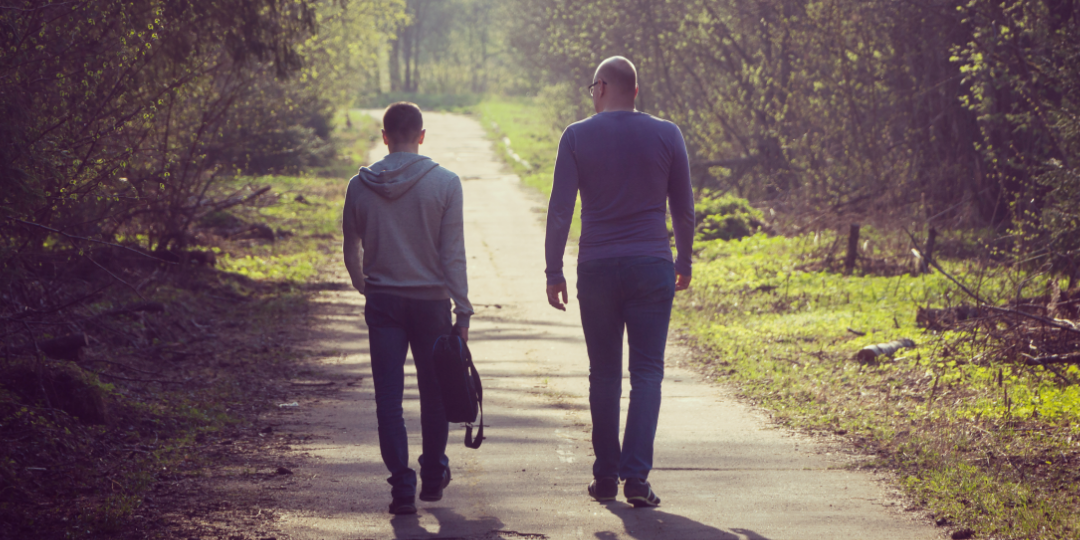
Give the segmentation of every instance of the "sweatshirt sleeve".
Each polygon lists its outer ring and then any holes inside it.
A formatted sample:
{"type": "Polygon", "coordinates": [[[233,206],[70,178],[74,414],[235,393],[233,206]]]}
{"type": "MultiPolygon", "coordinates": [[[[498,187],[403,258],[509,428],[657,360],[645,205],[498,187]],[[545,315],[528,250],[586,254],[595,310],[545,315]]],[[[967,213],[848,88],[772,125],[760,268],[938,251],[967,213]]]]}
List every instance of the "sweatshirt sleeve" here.
{"type": "Polygon", "coordinates": [[[573,150],[573,132],[569,128],[563,133],[557,152],[552,190],[549,201],[546,224],[545,250],[547,285],[553,285],[565,282],[563,271],[563,257],[573,217],[579,185],[578,171],[573,150]]]}
{"type": "Polygon", "coordinates": [[[343,250],[344,263],[349,274],[354,288],[363,294],[365,290],[365,280],[362,265],[363,250],[361,241],[364,233],[360,228],[362,225],[357,218],[355,208],[358,191],[356,187],[357,180],[355,176],[350,182],[346,196],[342,214],[343,250]]]}
{"type": "Polygon", "coordinates": [[[668,189],[669,207],[672,219],[677,253],[675,263],[676,273],[686,276],[691,276],[692,265],[691,261],[695,228],[694,197],[690,176],[688,157],[684,139],[680,130],[676,125],[672,141],[673,153],[669,174],[668,189]]]}
{"type": "Polygon", "coordinates": [[[468,289],[463,224],[463,192],[460,180],[456,175],[450,183],[450,192],[448,204],[442,218],[439,240],[439,257],[447,283],[449,294],[455,305],[453,310],[456,315],[456,326],[468,329],[470,318],[475,311],[468,299],[468,289]]]}

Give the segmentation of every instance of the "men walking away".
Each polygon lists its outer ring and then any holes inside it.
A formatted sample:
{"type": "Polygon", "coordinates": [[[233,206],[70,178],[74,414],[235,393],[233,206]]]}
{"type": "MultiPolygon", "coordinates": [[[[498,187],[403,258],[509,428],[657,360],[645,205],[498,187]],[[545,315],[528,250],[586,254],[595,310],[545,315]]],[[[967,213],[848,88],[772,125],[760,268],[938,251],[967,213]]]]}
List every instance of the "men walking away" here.
{"type": "Polygon", "coordinates": [[[457,175],[417,153],[425,135],[421,110],[413,103],[399,102],[385,109],[382,136],[390,154],[369,168],[363,167],[349,182],[343,213],[344,261],[354,287],[366,296],[365,315],[368,330],[381,455],[390,473],[392,501],[388,510],[393,514],[415,514],[416,473],[408,464],[408,440],[403,416],[404,368],[407,350],[411,348],[417,375],[421,408],[422,452],[419,459],[422,486],[419,497],[423,501],[439,501],[451,477],[446,453],[448,424],[432,362],[433,345],[438,337],[451,332],[450,298],[454,302],[457,332],[467,341],[469,320],[474,311],[467,297],[466,259],[464,246],[462,185],[457,175]]]}
{"type": "Polygon", "coordinates": [[[624,482],[624,497],[636,507],[657,506],[660,502],[647,480],[652,464],[654,439],[659,412],[666,340],[674,293],[690,286],[694,218],[693,197],[685,142],[677,125],[634,110],[637,91],[637,71],[629,60],[618,56],[606,59],[598,66],[589,90],[597,114],[566,127],[559,145],[548,211],[545,246],[548,302],[562,311],[568,301],[562,259],[578,192],[582,202],[577,285],[582,323],[590,364],[590,402],[593,425],[592,439],[595,456],[589,494],[598,501],[615,500],[620,477],[624,482]],[[627,335],[631,386],[628,414],[621,449],[619,441],[620,401],[622,389],[622,347],[624,327],[627,335]],[[670,204],[677,256],[673,262],[666,222],[666,203],[670,204]]]}

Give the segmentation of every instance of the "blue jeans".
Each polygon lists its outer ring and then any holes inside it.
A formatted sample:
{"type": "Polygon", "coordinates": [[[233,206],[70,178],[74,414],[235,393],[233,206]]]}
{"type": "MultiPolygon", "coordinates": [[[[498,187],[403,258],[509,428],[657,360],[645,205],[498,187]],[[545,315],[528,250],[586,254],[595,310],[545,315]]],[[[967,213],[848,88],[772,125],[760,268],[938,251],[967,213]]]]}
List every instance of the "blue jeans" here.
{"type": "Polygon", "coordinates": [[[416,369],[421,411],[422,451],[419,461],[421,480],[439,484],[449,463],[445,453],[449,428],[432,359],[433,346],[438,337],[449,333],[452,329],[450,300],[419,300],[379,293],[366,296],[365,319],[368,326],[371,362],[381,455],[391,475],[387,480],[392,486],[392,497],[414,496],[416,492],[416,472],[408,466],[409,453],[407,433],[403,416],[404,368],[407,350],[411,348],[416,369]]]}
{"type": "Polygon", "coordinates": [[[593,473],[595,478],[613,477],[646,479],[652,467],[653,447],[660,406],[666,341],[675,289],[674,263],[655,257],[621,257],[582,262],[578,266],[577,294],[590,364],[590,403],[593,426],[592,439],[595,458],[593,473]],[[620,402],[622,389],[622,348],[624,327],[630,349],[628,365],[631,385],[629,407],[622,447],[619,443],[620,402]]]}

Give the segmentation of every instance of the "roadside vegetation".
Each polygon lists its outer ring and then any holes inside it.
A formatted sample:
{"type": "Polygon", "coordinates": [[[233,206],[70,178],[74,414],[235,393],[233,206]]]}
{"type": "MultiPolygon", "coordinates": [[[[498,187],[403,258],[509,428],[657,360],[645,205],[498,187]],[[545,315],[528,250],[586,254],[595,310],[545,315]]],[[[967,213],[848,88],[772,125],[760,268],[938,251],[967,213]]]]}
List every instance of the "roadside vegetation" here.
{"type": "MultiPolygon", "coordinates": [[[[888,265],[878,260],[871,272],[844,275],[826,268],[830,245],[846,239],[807,233],[788,237],[759,234],[736,240],[703,241],[697,253],[693,288],[677,299],[677,322],[700,350],[703,369],[733,383],[782,423],[836,435],[876,459],[862,465],[893,470],[917,507],[927,510],[937,522],[963,537],[966,529],[981,538],[1069,538],[1078,534],[1080,440],[1080,370],[1074,365],[1042,365],[1028,360],[1075,348],[1078,338],[1014,313],[995,315],[985,311],[966,319],[963,307],[974,303],[940,272],[918,273],[916,261],[903,257],[905,239],[873,234],[870,238],[881,258],[888,258],[890,239],[895,253],[888,265]],[[859,353],[866,347],[910,338],[914,347],[874,357],[859,353]]],[[[963,276],[991,305],[1076,320],[1076,305],[1062,295],[1062,282],[1022,272],[1001,272],[996,263],[942,255],[938,263],[952,275],[963,276]]],[[[954,237],[958,247],[977,239],[954,237]]]]}
{"type": "Polygon", "coordinates": [[[229,193],[268,190],[242,204],[209,214],[191,229],[202,246],[169,263],[114,246],[53,249],[47,262],[40,259],[34,277],[6,287],[3,317],[6,342],[24,344],[8,348],[0,368],[0,444],[4,449],[0,465],[0,538],[123,538],[147,533],[168,536],[184,531],[199,532],[181,516],[173,522],[160,516],[199,502],[193,499],[166,503],[176,483],[204,477],[230,463],[221,454],[236,447],[269,443],[252,428],[256,418],[296,393],[288,383],[304,374],[304,355],[294,348],[303,341],[308,297],[320,287],[320,275],[339,253],[338,227],[345,180],[305,176],[238,178],[229,193]]]}
{"type": "MultiPolygon", "coordinates": [[[[4,110],[0,140],[0,504],[0,538],[64,538],[227,537],[239,529],[206,519],[216,509],[245,504],[209,487],[212,478],[265,478],[277,473],[256,472],[257,450],[288,442],[255,425],[257,417],[298,393],[290,381],[305,377],[304,353],[299,352],[310,294],[321,287],[320,274],[340,252],[339,216],[346,183],[378,133],[370,117],[338,110],[343,98],[341,77],[363,69],[376,30],[403,14],[399,6],[377,2],[266,2],[255,3],[80,3],[24,2],[0,10],[0,110],[4,110]],[[343,30],[363,10],[370,29],[344,38],[343,30]]],[[[255,531],[268,515],[245,520],[244,533],[255,531]]]]}

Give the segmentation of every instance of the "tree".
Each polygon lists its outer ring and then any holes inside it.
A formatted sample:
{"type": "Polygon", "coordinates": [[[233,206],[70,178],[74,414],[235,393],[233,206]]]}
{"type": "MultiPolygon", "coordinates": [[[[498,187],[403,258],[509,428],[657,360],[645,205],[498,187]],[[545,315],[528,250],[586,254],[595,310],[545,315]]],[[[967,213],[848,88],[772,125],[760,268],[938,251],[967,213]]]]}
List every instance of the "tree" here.
{"type": "MultiPolygon", "coordinates": [[[[377,22],[358,35],[378,34],[378,26],[401,8],[396,3],[373,0],[334,3],[309,0],[191,0],[184,2],[93,0],[77,3],[26,0],[0,9],[0,110],[5,111],[0,132],[0,205],[6,233],[0,243],[0,259],[6,267],[45,248],[50,229],[103,241],[144,239],[145,247],[161,249],[184,243],[185,231],[199,214],[215,181],[240,172],[304,165],[324,152],[331,98],[321,94],[335,85],[315,83],[317,71],[349,49],[343,42],[317,36],[319,24],[341,19],[352,10],[377,22]]],[[[356,42],[374,44],[371,37],[356,42]]]]}

